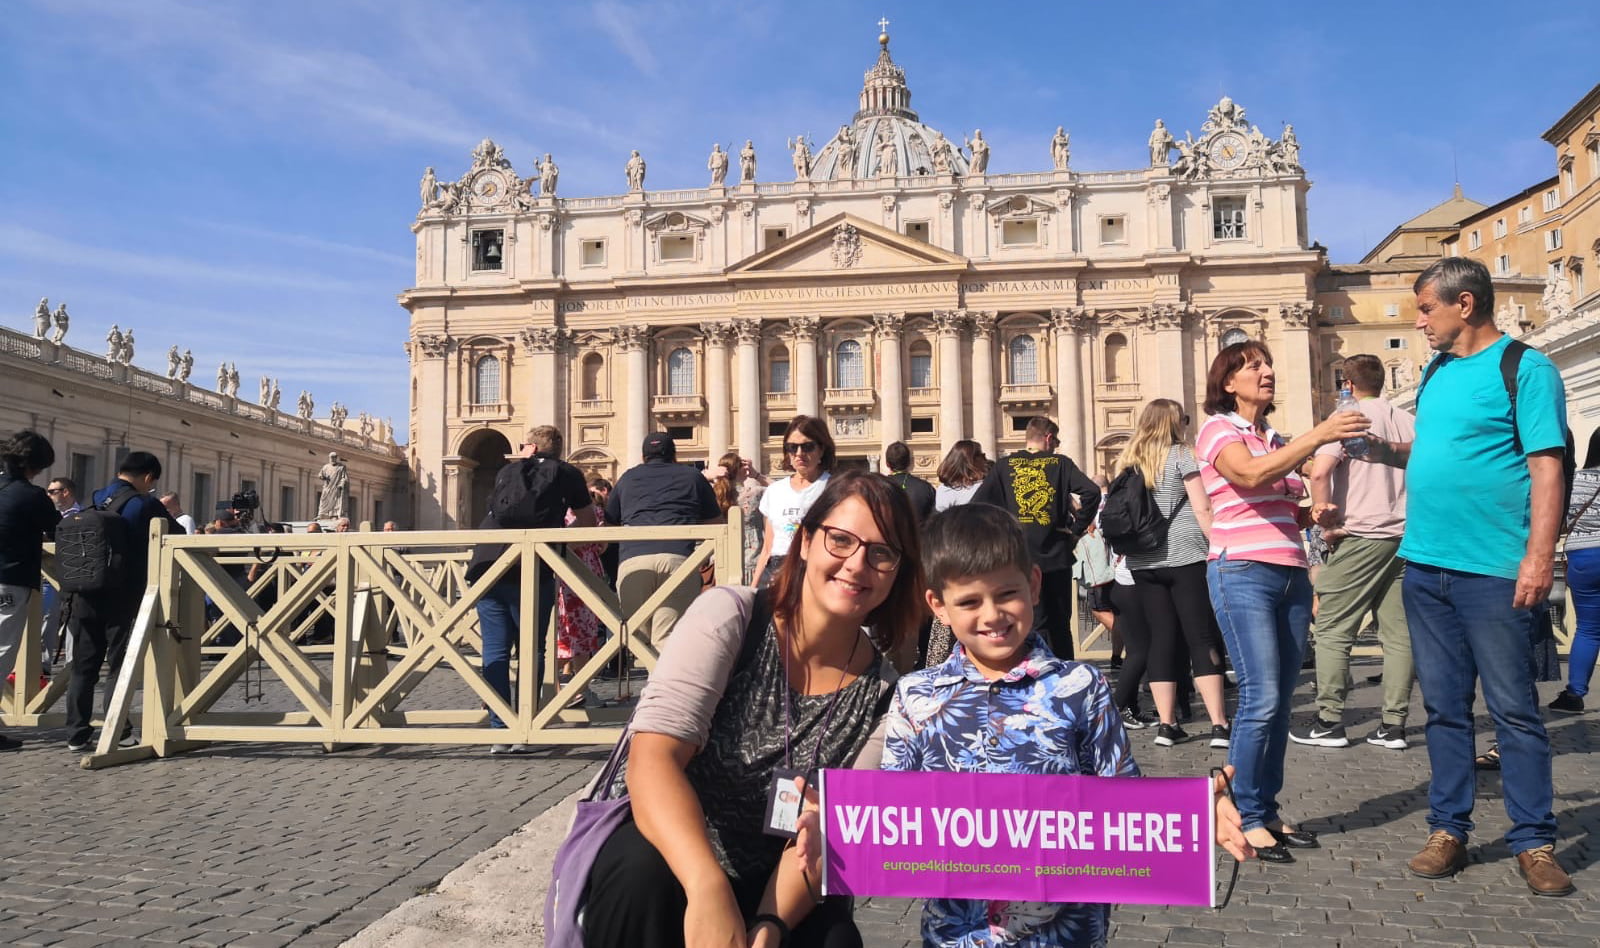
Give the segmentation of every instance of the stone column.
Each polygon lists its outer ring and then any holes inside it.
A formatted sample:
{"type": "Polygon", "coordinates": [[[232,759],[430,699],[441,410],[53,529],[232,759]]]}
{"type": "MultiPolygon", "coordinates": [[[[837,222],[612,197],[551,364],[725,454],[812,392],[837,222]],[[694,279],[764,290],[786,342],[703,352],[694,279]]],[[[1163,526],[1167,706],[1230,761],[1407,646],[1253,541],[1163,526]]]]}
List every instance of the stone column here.
{"type": "Polygon", "coordinates": [[[540,425],[560,425],[562,421],[557,414],[559,404],[558,389],[557,351],[563,331],[555,327],[528,327],[521,331],[520,338],[529,357],[532,382],[528,412],[530,427],[540,425]]]}
{"type": "Polygon", "coordinates": [[[996,457],[996,417],[999,401],[994,379],[994,356],[993,347],[996,313],[992,311],[975,311],[970,313],[972,329],[972,401],[973,405],[972,436],[990,457],[996,457]]]}
{"type": "Polygon", "coordinates": [[[938,373],[937,382],[940,392],[940,435],[942,452],[948,452],[957,440],[965,438],[966,428],[963,413],[963,387],[961,373],[961,332],[967,316],[963,310],[933,312],[935,333],[938,343],[938,373]]]}
{"type": "Polygon", "coordinates": [[[1057,422],[1061,429],[1061,450],[1088,471],[1085,447],[1083,382],[1080,368],[1079,334],[1087,320],[1085,311],[1079,308],[1058,308],[1052,310],[1051,325],[1055,335],[1057,406],[1057,422]]]}
{"type": "MultiPolygon", "coordinates": [[[[439,463],[449,454],[448,423],[450,417],[446,360],[455,342],[447,335],[426,333],[415,337],[409,344],[413,376],[416,383],[415,403],[412,407],[416,414],[415,440],[416,454],[422,464],[439,463]]],[[[442,467],[429,471],[427,480],[419,480],[414,506],[414,522],[419,529],[443,529],[454,525],[447,482],[442,467]]],[[[299,503],[303,511],[315,512],[316,506],[312,489],[313,479],[309,476],[302,486],[299,503]]]]}
{"type": "Polygon", "coordinates": [[[818,337],[820,320],[813,316],[796,316],[790,318],[790,337],[794,344],[792,361],[797,413],[814,416],[820,414],[820,403],[816,341],[818,337]]]}
{"type": "Polygon", "coordinates": [[[625,358],[628,390],[625,412],[624,436],[625,441],[621,455],[624,467],[642,463],[642,442],[649,429],[650,416],[649,365],[650,329],[642,326],[622,326],[617,331],[618,347],[625,358]]]}
{"type": "Polygon", "coordinates": [[[736,351],[738,362],[738,449],[742,457],[750,459],[760,469],[762,464],[761,447],[763,436],[764,401],[761,384],[760,357],[761,324],[759,319],[746,318],[734,320],[731,325],[736,337],[736,351]]]}
{"type": "Polygon", "coordinates": [[[708,426],[708,456],[711,464],[727,451],[730,442],[731,414],[727,341],[732,329],[731,322],[709,322],[700,324],[706,345],[706,387],[708,426]]]}
{"type": "Polygon", "coordinates": [[[878,343],[879,361],[878,392],[881,409],[880,426],[880,442],[885,445],[904,439],[906,430],[906,397],[902,360],[902,335],[905,313],[886,313],[873,314],[878,343]]]}
{"type": "MultiPolygon", "coordinates": [[[[1162,304],[1149,308],[1147,315],[1156,337],[1158,374],[1154,394],[1160,397],[1167,397],[1187,406],[1186,393],[1183,386],[1185,357],[1182,327],[1183,311],[1180,307],[1169,304],[1162,304]]],[[[1146,392],[1153,391],[1147,387],[1146,392]]]]}
{"type": "MultiPolygon", "coordinates": [[[[1282,323],[1282,346],[1276,349],[1276,374],[1279,379],[1312,380],[1312,342],[1309,326],[1315,311],[1315,304],[1311,301],[1295,301],[1280,304],[1279,313],[1282,323]]],[[[1311,401],[1313,394],[1308,384],[1282,386],[1288,390],[1287,403],[1279,406],[1284,413],[1283,417],[1275,420],[1274,427],[1291,435],[1309,430],[1315,423],[1315,411],[1311,401]]]]}

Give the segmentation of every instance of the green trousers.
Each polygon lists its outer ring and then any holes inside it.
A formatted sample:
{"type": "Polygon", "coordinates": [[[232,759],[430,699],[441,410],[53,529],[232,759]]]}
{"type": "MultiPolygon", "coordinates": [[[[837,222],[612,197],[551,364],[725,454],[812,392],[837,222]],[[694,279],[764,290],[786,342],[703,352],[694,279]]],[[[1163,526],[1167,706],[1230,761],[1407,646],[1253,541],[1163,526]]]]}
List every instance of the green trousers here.
{"type": "Polygon", "coordinates": [[[1340,723],[1350,685],[1349,664],[1351,650],[1368,612],[1375,612],[1383,655],[1382,675],[1383,689],[1382,722],[1391,725],[1405,724],[1413,687],[1414,667],[1401,590],[1405,564],[1397,555],[1400,539],[1349,536],[1341,540],[1325,562],[1315,586],[1319,606],[1315,623],[1315,650],[1318,712],[1323,720],[1340,723]]]}

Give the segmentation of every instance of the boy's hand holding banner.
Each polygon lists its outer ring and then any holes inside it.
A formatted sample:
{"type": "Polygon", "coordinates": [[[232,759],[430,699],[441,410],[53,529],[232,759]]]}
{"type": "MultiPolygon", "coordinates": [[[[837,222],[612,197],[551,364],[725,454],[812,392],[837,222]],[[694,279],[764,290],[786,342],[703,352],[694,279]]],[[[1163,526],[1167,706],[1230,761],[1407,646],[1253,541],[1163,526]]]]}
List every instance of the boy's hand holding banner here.
{"type": "Polygon", "coordinates": [[[826,770],[818,776],[824,844],[824,893],[870,896],[1144,904],[1212,905],[1214,900],[1213,787],[1210,778],[1128,778],[851,770],[826,770]]]}

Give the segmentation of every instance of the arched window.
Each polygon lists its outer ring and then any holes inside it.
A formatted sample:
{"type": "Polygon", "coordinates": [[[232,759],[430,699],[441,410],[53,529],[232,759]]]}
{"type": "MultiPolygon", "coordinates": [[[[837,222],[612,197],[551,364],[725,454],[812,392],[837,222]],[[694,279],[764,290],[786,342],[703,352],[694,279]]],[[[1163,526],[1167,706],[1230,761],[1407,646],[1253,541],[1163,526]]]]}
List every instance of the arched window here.
{"type": "Polygon", "coordinates": [[[1231,345],[1251,341],[1252,337],[1244,330],[1236,327],[1227,330],[1221,337],[1221,346],[1225,348],[1231,345]]]}
{"type": "Polygon", "coordinates": [[[596,400],[602,398],[602,376],[604,368],[604,359],[599,353],[591,352],[583,358],[581,368],[581,399],[586,400],[596,400]]]}
{"type": "Polygon", "coordinates": [[[482,405],[500,402],[501,386],[501,367],[499,359],[493,355],[482,355],[475,365],[472,403],[482,405]]]}
{"type": "Polygon", "coordinates": [[[671,351],[668,357],[667,395],[689,395],[695,393],[695,364],[693,352],[687,348],[679,347],[671,351]]]}
{"type": "Polygon", "coordinates": [[[1009,344],[1009,378],[1011,384],[1035,384],[1038,380],[1038,357],[1037,344],[1032,336],[1024,334],[1014,337],[1009,344]]]}
{"type": "Polygon", "coordinates": [[[1104,345],[1105,364],[1104,369],[1104,381],[1108,383],[1128,381],[1128,341],[1122,333],[1113,333],[1106,337],[1104,345]]]}
{"type": "Polygon", "coordinates": [[[914,388],[933,388],[932,358],[931,345],[925,340],[918,339],[912,342],[909,354],[910,368],[909,387],[914,388]]]}
{"type": "Polygon", "coordinates": [[[836,347],[835,388],[865,388],[864,362],[861,344],[854,340],[845,340],[836,347]]]}
{"type": "Polygon", "coordinates": [[[775,393],[787,393],[791,391],[790,361],[788,349],[785,345],[780,344],[773,347],[769,354],[769,384],[768,391],[775,393]]]}

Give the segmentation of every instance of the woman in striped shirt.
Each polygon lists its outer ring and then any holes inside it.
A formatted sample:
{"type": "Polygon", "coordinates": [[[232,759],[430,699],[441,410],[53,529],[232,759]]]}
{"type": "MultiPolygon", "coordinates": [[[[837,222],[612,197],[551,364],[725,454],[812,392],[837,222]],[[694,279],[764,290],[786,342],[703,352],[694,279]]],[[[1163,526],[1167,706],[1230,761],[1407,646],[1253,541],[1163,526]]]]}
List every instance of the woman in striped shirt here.
{"type": "Polygon", "coordinates": [[[1296,470],[1322,444],[1362,435],[1370,422],[1359,412],[1337,412],[1322,423],[1286,442],[1267,422],[1275,394],[1275,376],[1269,351],[1259,342],[1249,341],[1227,346],[1215,358],[1208,373],[1205,409],[1209,416],[1197,435],[1201,477],[1213,511],[1207,569],[1208,592],[1238,680],[1238,706],[1233,719],[1229,760],[1235,767],[1234,790],[1246,835],[1262,860],[1292,863],[1290,848],[1317,847],[1316,835],[1285,822],[1278,811],[1291,706],[1309,625],[1312,594],[1300,532],[1303,512],[1299,502],[1307,492],[1296,470]]]}

